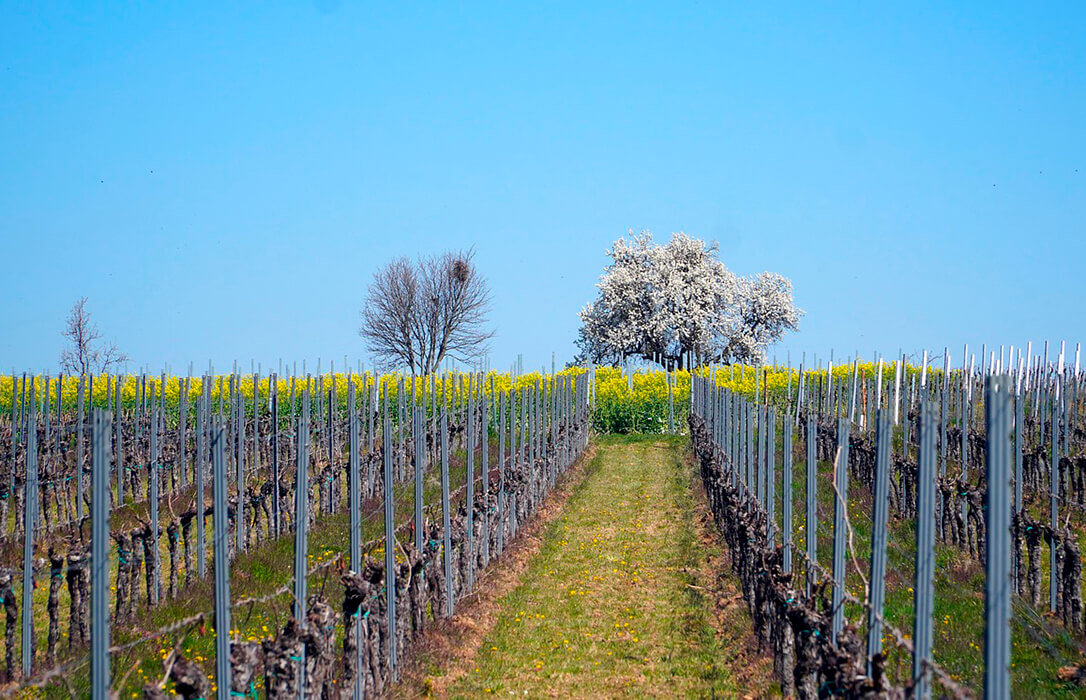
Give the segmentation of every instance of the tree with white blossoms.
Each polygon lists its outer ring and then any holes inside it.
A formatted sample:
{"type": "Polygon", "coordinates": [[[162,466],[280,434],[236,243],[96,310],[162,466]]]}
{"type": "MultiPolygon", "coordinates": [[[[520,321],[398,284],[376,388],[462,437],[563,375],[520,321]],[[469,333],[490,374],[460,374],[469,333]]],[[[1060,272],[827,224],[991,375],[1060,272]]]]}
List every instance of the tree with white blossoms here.
{"type": "Polygon", "coordinates": [[[751,278],[736,276],[717,259],[718,245],[675,232],[667,245],[655,245],[650,232],[617,239],[608,253],[612,260],[599,280],[599,296],[579,313],[582,323],[577,344],[581,352],[577,360],[616,364],[634,356],[681,368],[689,353],[702,362],[763,361],[766,347],[780,339],[786,330],[796,330],[802,311],[794,305],[790,280],[769,271],[751,278]]]}

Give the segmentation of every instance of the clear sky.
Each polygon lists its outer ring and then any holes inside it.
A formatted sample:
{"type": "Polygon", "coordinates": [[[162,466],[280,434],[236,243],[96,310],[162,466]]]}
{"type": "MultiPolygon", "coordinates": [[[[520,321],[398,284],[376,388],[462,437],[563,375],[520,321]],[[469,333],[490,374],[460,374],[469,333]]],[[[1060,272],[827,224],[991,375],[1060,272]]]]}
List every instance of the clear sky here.
{"type": "Polygon", "coordinates": [[[674,230],[718,241],[723,262],[740,275],[773,270],[793,279],[802,328],[769,354],[888,353],[988,344],[1086,340],[1083,305],[1086,208],[1086,3],[1020,3],[833,3],[831,7],[760,3],[357,3],[326,0],[315,3],[48,4],[0,2],[0,370],[56,368],[64,316],[83,294],[100,327],[133,358],[129,369],[240,364],[362,357],[358,311],[374,267],[394,257],[472,246],[494,293],[492,365],[507,368],[520,352],[530,368],[571,357],[581,306],[593,297],[609,243],[632,227],[665,238],[674,230]]]}

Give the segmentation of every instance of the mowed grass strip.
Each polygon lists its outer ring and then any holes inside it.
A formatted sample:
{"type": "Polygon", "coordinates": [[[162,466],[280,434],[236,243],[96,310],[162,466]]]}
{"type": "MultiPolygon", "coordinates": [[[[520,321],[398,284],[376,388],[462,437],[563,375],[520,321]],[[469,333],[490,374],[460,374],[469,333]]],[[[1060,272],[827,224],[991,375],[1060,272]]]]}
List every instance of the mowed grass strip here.
{"type": "Polygon", "coordinates": [[[683,464],[683,438],[647,437],[603,437],[588,477],[576,489],[562,513],[546,531],[541,550],[524,575],[522,584],[503,600],[497,624],[478,652],[475,667],[449,690],[452,697],[474,697],[486,694],[567,697],[601,697],[630,695],[699,697],[737,695],[736,683],[723,662],[729,657],[713,626],[708,604],[695,585],[698,567],[707,555],[697,534],[690,480],[683,464]]]}

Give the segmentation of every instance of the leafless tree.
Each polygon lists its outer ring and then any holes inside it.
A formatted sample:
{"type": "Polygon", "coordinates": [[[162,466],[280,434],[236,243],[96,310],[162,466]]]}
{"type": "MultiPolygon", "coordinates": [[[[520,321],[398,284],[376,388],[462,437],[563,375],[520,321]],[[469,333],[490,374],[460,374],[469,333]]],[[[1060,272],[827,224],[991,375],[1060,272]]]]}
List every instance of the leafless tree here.
{"type": "Polygon", "coordinates": [[[395,259],[375,272],[362,312],[360,334],[376,358],[391,365],[407,366],[413,373],[428,374],[436,371],[447,357],[467,362],[484,354],[494,333],[486,324],[491,300],[487,283],[474,266],[474,250],[446,252],[440,255],[420,258],[414,263],[406,258],[395,259]]]}
{"type": "Polygon", "coordinates": [[[73,306],[68,317],[62,334],[69,344],[62,352],[60,359],[61,370],[68,374],[77,375],[101,374],[121,365],[128,361],[128,357],[112,343],[100,347],[98,342],[101,338],[101,334],[97,326],[93,323],[89,312],[86,307],[87,297],[82,297],[73,306]]]}

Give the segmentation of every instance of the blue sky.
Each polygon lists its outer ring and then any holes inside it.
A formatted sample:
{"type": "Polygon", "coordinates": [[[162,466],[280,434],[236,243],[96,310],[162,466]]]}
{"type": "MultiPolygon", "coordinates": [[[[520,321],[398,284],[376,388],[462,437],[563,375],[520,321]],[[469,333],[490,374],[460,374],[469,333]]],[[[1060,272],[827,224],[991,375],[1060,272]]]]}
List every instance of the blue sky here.
{"type": "Polygon", "coordinates": [[[572,356],[579,308],[593,296],[609,243],[632,227],[665,238],[674,230],[720,242],[722,260],[740,275],[772,270],[792,278],[805,319],[771,354],[887,353],[972,345],[1085,339],[1082,267],[1086,188],[1086,3],[861,4],[728,6],[722,3],[368,4],[327,1],[314,3],[172,3],[153,8],[121,5],[0,3],[0,279],[0,368],[55,368],[66,311],[83,294],[103,331],[133,357],[129,368],[239,363],[366,358],[357,333],[359,307],[374,267],[394,257],[472,246],[495,295],[492,364],[505,368],[522,352],[529,367],[572,356]]]}

